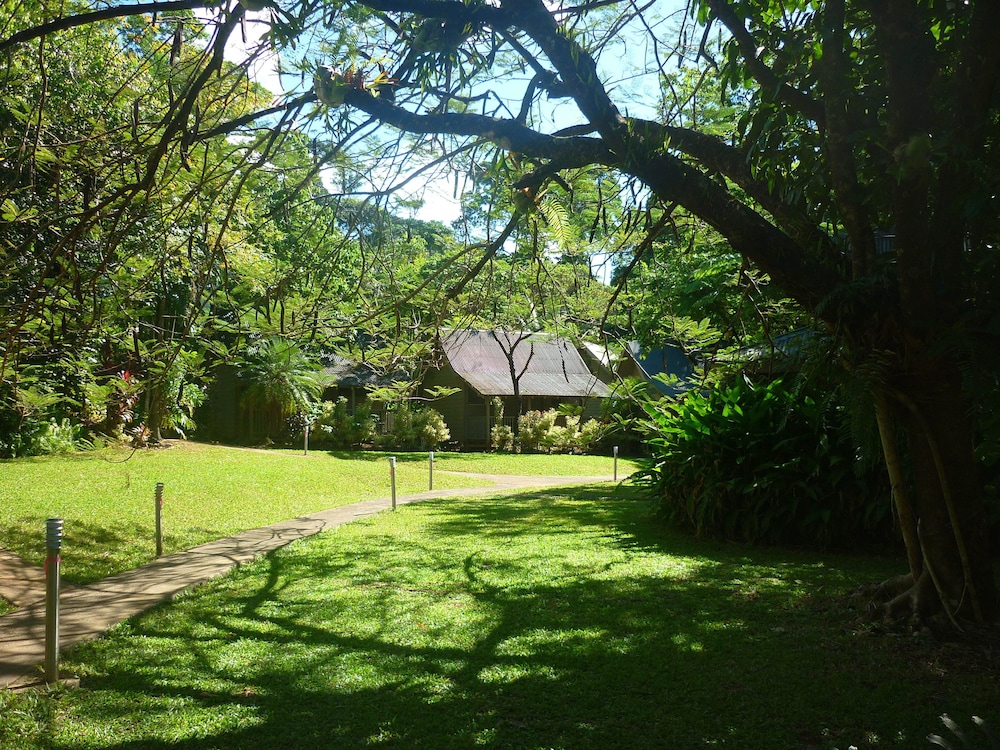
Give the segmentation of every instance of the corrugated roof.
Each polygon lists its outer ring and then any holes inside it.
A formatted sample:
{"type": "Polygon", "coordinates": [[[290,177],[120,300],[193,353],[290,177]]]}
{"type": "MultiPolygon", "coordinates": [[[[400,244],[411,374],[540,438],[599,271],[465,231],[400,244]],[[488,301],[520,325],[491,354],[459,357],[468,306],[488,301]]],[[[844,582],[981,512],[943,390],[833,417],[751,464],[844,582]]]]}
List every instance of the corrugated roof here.
{"type": "Polygon", "coordinates": [[[521,375],[518,379],[520,393],[524,396],[583,397],[611,395],[608,387],[590,372],[576,348],[568,340],[547,334],[475,330],[458,330],[442,335],[442,345],[449,362],[458,375],[483,396],[508,396],[515,395],[508,354],[512,354],[515,373],[521,375]]]}
{"type": "Polygon", "coordinates": [[[395,381],[407,379],[405,374],[399,372],[383,374],[377,371],[366,363],[352,361],[339,355],[333,354],[326,358],[331,364],[323,369],[323,374],[333,383],[342,387],[370,387],[389,386],[395,381]]]}
{"type": "Polygon", "coordinates": [[[691,389],[693,384],[691,378],[694,368],[691,361],[680,347],[669,344],[651,350],[644,355],[639,341],[628,341],[626,350],[647,379],[662,392],[670,396],[677,396],[691,389]],[[678,378],[678,383],[669,384],[657,377],[659,375],[672,375],[678,378]]]}

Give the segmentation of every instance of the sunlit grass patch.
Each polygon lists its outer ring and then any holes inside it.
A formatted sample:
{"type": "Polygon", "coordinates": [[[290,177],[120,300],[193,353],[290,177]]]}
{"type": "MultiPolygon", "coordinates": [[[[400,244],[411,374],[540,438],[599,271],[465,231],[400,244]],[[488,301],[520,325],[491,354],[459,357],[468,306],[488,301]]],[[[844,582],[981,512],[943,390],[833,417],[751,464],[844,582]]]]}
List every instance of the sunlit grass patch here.
{"type": "Polygon", "coordinates": [[[216,747],[257,749],[286,747],[511,748],[847,748],[910,748],[935,727],[941,711],[960,716],[989,711],[995,683],[990,675],[942,670],[929,643],[873,637],[838,597],[860,583],[895,571],[895,562],[713,544],[673,534],[657,526],[646,503],[623,491],[604,485],[503,496],[432,501],[355,522],[272,554],[67,654],[65,667],[83,676],[81,690],[25,708],[26,720],[48,710],[24,748],[216,747]]]}
{"type": "MultiPolygon", "coordinates": [[[[167,449],[134,451],[108,449],[101,452],[0,462],[0,544],[38,564],[44,557],[45,518],[61,517],[64,521],[63,577],[72,582],[91,582],[151,560],[155,555],[154,490],[157,482],[164,482],[163,528],[165,553],[186,549],[223,536],[337,506],[392,494],[388,460],[356,460],[319,452],[310,453],[250,450],[181,442],[167,449]]],[[[397,492],[401,495],[428,490],[428,468],[422,464],[402,462],[396,467],[397,492]]],[[[476,486],[482,482],[441,472],[435,479],[436,489],[476,486]]]]}
{"type": "MultiPolygon", "coordinates": [[[[389,453],[339,452],[264,451],[179,442],[169,449],[141,451],[106,450],[98,453],[0,462],[0,543],[39,564],[44,556],[44,520],[55,515],[64,519],[63,577],[72,582],[90,582],[149,561],[154,555],[154,489],[157,482],[165,483],[163,514],[164,548],[166,554],[247,529],[358,501],[391,495],[389,453]]],[[[538,456],[492,456],[488,454],[448,454],[436,460],[435,489],[471,487],[482,482],[446,472],[445,467],[468,472],[491,473],[574,475],[611,474],[610,457],[538,456]]],[[[429,480],[427,454],[398,454],[396,476],[397,492],[401,495],[428,490],[429,480]]],[[[630,464],[622,461],[622,476],[630,464]]]]}

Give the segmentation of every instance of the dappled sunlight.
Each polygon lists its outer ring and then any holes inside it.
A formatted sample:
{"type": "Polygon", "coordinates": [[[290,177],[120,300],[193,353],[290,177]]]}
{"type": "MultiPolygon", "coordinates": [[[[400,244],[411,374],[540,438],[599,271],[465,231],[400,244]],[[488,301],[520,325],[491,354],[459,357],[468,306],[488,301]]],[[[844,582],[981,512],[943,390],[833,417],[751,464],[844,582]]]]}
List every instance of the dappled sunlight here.
{"type": "Polygon", "coordinates": [[[243,748],[269,750],[294,737],[297,747],[492,748],[530,747],[603,748],[827,746],[905,731],[876,717],[899,715],[901,699],[929,717],[939,707],[941,676],[926,676],[904,690],[882,677],[882,654],[864,648],[834,620],[820,628],[804,593],[850,585],[850,569],[795,554],[702,542],[674,535],[652,523],[642,505],[627,497],[601,497],[589,487],[583,493],[550,491],[477,500],[437,501],[366,519],[291,545],[116,630],[107,638],[71,652],[68,667],[83,676],[83,688],[64,703],[49,747],[72,748],[76,730],[101,733],[105,750],[243,748]],[[865,690],[867,714],[857,714],[857,690],[865,690]]]}

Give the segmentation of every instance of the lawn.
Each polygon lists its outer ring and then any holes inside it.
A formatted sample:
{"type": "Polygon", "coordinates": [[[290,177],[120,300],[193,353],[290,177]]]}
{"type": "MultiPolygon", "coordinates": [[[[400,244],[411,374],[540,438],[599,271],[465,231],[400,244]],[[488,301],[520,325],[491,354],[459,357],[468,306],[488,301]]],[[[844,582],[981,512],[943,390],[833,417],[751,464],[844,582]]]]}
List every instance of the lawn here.
{"type": "MultiPolygon", "coordinates": [[[[39,564],[44,557],[45,518],[56,516],[64,520],[65,532],[62,573],[69,582],[88,583],[147,562],[154,557],[154,489],[157,482],[165,483],[163,508],[164,552],[170,553],[241,531],[324,509],[390,494],[388,453],[311,452],[305,457],[301,451],[255,451],[192,443],[178,443],[169,449],[133,452],[117,451],[0,462],[0,544],[39,564]]],[[[481,453],[454,457],[440,453],[435,463],[434,489],[477,486],[489,483],[446,473],[445,469],[491,473],[612,475],[612,458],[573,456],[514,456],[498,460],[481,453]]],[[[427,454],[397,454],[396,491],[402,495],[428,489],[427,454]]]]}
{"type": "Polygon", "coordinates": [[[355,522],[285,548],[115,629],[107,638],[72,649],[63,659],[64,669],[82,676],[80,690],[0,695],[0,748],[167,750],[311,748],[553,748],[573,750],[620,748],[929,748],[923,737],[941,728],[937,717],[945,711],[971,729],[973,713],[1000,725],[996,699],[997,666],[968,645],[884,632],[867,623],[844,595],[858,585],[899,571],[899,561],[758,549],[693,540],[661,528],[632,489],[600,485],[493,497],[430,501],[355,522]]]}
{"type": "MultiPolygon", "coordinates": [[[[614,459],[609,455],[578,456],[570,455],[447,452],[437,451],[434,455],[434,471],[450,471],[508,475],[543,476],[602,476],[611,479],[614,469],[614,459]]],[[[334,451],[329,454],[345,459],[384,462],[390,456],[396,456],[398,464],[414,464],[426,468],[429,462],[428,452],[397,453],[374,451],[355,452],[347,451],[334,451]]],[[[618,478],[622,479],[638,469],[636,462],[630,459],[618,458],[618,478]]],[[[285,449],[289,453],[295,452],[285,449]]]]}
{"type": "MultiPolygon", "coordinates": [[[[62,573],[69,582],[88,583],[139,565],[154,558],[154,489],[157,482],[165,483],[163,514],[164,552],[170,553],[234,533],[361,500],[391,495],[388,454],[366,454],[289,451],[258,451],[192,443],[178,443],[167,449],[132,452],[122,450],[0,462],[0,544],[39,564],[44,558],[45,518],[61,516],[65,524],[62,573]]],[[[489,457],[473,454],[454,459],[442,454],[435,463],[435,489],[471,487],[483,482],[446,473],[444,469],[532,474],[611,474],[612,458],[537,456],[509,457],[499,464],[489,457]]],[[[399,454],[397,465],[397,490],[400,495],[428,489],[427,454],[399,454]]]]}

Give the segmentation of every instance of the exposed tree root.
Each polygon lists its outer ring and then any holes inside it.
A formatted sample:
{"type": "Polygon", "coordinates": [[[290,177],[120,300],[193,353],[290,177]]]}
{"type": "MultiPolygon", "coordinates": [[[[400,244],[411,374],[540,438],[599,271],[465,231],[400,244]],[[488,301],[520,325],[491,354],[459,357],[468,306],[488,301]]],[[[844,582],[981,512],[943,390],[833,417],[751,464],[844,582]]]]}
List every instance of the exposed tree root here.
{"type": "Polygon", "coordinates": [[[940,614],[943,609],[931,575],[925,570],[910,586],[882,604],[878,609],[878,614],[884,618],[893,619],[911,618],[921,622],[934,615],[940,614]]]}
{"type": "Polygon", "coordinates": [[[874,619],[882,619],[896,621],[909,620],[922,625],[930,618],[943,613],[943,609],[932,579],[926,570],[916,580],[909,574],[894,577],[879,584],[864,587],[855,592],[856,597],[865,597],[867,613],[874,619]]]}

